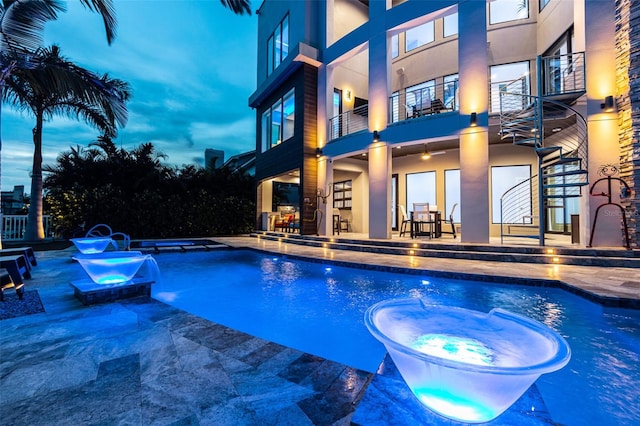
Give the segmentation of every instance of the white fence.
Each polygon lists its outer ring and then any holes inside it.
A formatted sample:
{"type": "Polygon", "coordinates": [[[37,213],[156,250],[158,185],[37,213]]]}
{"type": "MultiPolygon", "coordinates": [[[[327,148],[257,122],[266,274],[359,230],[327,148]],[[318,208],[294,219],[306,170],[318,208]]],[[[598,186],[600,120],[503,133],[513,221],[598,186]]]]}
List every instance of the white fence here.
{"type": "MultiPolygon", "coordinates": [[[[27,221],[27,215],[0,215],[0,234],[3,241],[17,241],[22,240],[26,229],[27,221]]],[[[43,222],[45,238],[53,238],[53,231],[51,221],[51,217],[48,215],[43,215],[43,222]]]]}

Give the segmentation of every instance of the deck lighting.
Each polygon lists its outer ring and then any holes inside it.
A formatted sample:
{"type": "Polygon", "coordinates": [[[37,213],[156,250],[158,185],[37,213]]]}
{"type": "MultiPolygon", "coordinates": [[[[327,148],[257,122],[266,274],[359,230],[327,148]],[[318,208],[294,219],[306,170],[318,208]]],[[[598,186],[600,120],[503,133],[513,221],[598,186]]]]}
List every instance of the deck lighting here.
{"type": "Polygon", "coordinates": [[[476,112],[472,112],[470,116],[470,125],[471,127],[475,127],[478,125],[477,118],[477,114],[476,112]]]}
{"type": "Polygon", "coordinates": [[[605,102],[601,104],[601,108],[606,112],[612,112],[614,109],[615,104],[614,103],[614,97],[611,95],[605,97],[604,101],[605,102]]]}

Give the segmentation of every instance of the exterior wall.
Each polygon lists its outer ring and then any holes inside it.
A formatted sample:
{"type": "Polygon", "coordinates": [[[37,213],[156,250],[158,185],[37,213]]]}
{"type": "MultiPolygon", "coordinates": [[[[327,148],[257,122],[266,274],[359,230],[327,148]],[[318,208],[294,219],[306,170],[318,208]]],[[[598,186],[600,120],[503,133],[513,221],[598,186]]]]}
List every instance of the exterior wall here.
{"type": "Polygon", "coordinates": [[[627,184],[631,190],[630,196],[621,199],[621,203],[624,207],[632,248],[638,249],[640,240],[640,133],[638,129],[640,125],[640,83],[636,77],[640,72],[640,65],[637,60],[631,56],[630,46],[637,44],[640,37],[640,1],[634,0],[616,0],[616,19],[619,23],[616,36],[616,71],[618,96],[617,100],[620,146],[620,176],[627,184]]]}
{"type": "MultiPolygon", "coordinates": [[[[491,222],[490,167],[494,165],[532,164],[532,173],[537,173],[537,158],[533,150],[504,143],[489,146],[497,119],[488,112],[489,66],[529,60],[531,89],[534,95],[537,87],[536,56],[546,52],[570,27],[574,29],[573,52],[587,50],[587,93],[579,102],[577,109],[587,116],[590,141],[589,180],[595,183],[601,162],[620,162],[625,180],[637,190],[639,152],[633,112],[636,93],[635,87],[616,92],[613,74],[614,22],[632,29],[637,0],[616,0],[618,16],[613,16],[612,2],[596,0],[552,1],[538,14],[538,1],[530,1],[529,18],[488,26],[488,4],[473,0],[428,2],[424,1],[370,1],[368,8],[357,0],[281,1],[265,0],[260,15],[259,65],[265,62],[263,44],[288,9],[290,15],[291,45],[304,42],[318,49],[318,67],[295,64],[276,70],[267,80],[264,69],[258,71],[258,92],[273,91],[257,109],[259,139],[261,107],[296,84],[296,130],[305,129],[290,141],[259,155],[256,163],[257,175],[264,180],[289,168],[301,170],[301,199],[309,199],[307,214],[317,208],[330,218],[332,203],[327,207],[316,204],[315,190],[350,175],[354,183],[351,223],[354,232],[368,232],[371,238],[390,237],[389,201],[391,173],[399,173],[399,203],[406,202],[406,172],[424,167],[424,163],[406,158],[391,159],[392,147],[402,144],[424,144],[444,141],[457,147],[434,159],[429,166],[437,170],[438,204],[444,206],[443,172],[448,168],[461,168],[461,210],[463,226],[462,241],[485,242],[500,231],[491,222]],[[420,83],[459,73],[460,110],[410,122],[388,124],[389,97],[395,91],[420,83]],[[332,113],[333,87],[352,91],[352,96],[369,100],[368,128],[334,141],[328,141],[326,132],[332,113]],[[433,19],[435,23],[435,41],[410,52],[404,52],[404,31],[433,19]],[[458,8],[460,34],[444,39],[442,17],[450,6],[458,8]],[[618,94],[619,115],[602,113],[600,105],[605,95],[618,94]],[[399,34],[400,56],[391,60],[389,43],[392,34],[399,34]],[[369,163],[347,158],[361,153],[369,153],[369,163]],[[470,128],[469,117],[472,112],[478,113],[479,126],[470,128]],[[381,131],[382,145],[372,143],[373,130],[381,131]],[[616,139],[619,117],[622,151],[616,139]],[[320,163],[315,155],[315,147],[323,148],[320,163]],[[288,79],[282,76],[301,66],[288,79]]],[[[629,39],[618,33],[618,88],[637,73],[628,59],[629,39]]],[[[581,242],[589,241],[589,228],[599,200],[583,195],[581,212],[581,242]]],[[[598,237],[595,245],[618,245],[620,223],[613,221],[604,226],[606,237],[598,237]]],[[[635,242],[638,234],[637,195],[626,200],[627,214],[634,223],[635,242]]],[[[322,234],[331,232],[330,223],[322,225],[322,234]]],[[[344,104],[344,110],[353,109],[353,100],[344,104]]]]}

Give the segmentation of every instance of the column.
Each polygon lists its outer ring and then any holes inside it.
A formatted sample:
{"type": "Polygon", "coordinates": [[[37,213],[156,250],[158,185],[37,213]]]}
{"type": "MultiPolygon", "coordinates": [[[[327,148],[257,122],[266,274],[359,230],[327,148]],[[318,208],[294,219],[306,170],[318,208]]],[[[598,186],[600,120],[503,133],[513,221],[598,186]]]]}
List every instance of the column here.
{"type": "Polygon", "coordinates": [[[486,20],[486,2],[471,0],[464,0],[459,3],[459,25],[460,31],[458,40],[459,50],[460,116],[460,169],[461,201],[460,205],[461,219],[461,241],[467,243],[488,243],[490,235],[489,172],[488,104],[488,74],[486,20]],[[472,113],[477,114],[477,126],[471,126],[470,118],[472,113]]]}

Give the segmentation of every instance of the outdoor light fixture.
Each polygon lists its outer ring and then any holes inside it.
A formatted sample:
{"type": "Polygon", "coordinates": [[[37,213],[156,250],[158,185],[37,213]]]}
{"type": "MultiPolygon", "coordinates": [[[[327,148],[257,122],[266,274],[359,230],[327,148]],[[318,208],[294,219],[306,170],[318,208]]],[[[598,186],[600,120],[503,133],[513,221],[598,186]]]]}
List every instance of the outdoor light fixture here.
{"type": "Polygon", "coordinates": [[[351,101],[352,99],[352,94],[351,90],[348,90],[348,89],[344,91],[344,99],[347,101],[351,101]]]}
{"type": "Polygon", "coordinates": [[[605,102],[601,104],[601,108],[606,112],[610,112],[614,110],[614,97],[611,95],[605,97],[604,101],[605,102]]]}
{"type": "Polygon", "coordinates": [[[319,158],[322,154],[322,149],[318,147],[316,149],[316,157],[319,158]]]}
{"type": "Polygon", "coordinates": [[[373,142],[375,143],[380,141],[380,136],[378,131],[376,130],[374,130],[373,133],[373,142]]]}
{"type": "Polygon", "coordinates": [[[477,114],[476,112],[472,112],[470,116],[470,126],[473,127],[477,126],[477,114]]]}
{"type": "Polygon", "coordinates": [[[425,145],[423,153],[421,156],[421,159],[423,160],[427,160],[432,157],[431,156],[426,147],[426,145],[425,145]]]}

